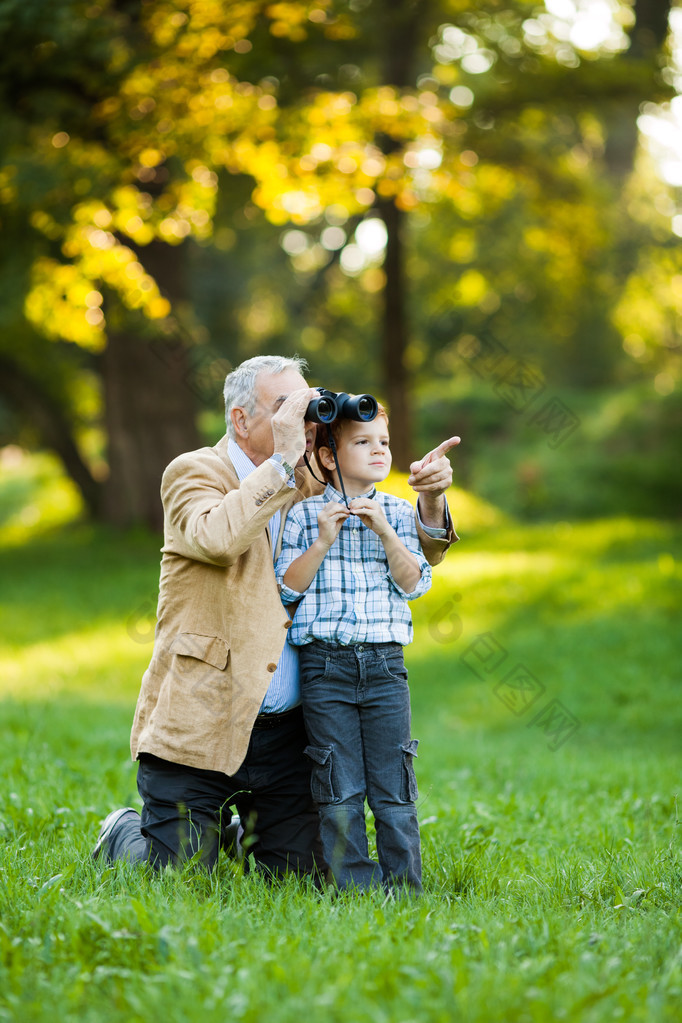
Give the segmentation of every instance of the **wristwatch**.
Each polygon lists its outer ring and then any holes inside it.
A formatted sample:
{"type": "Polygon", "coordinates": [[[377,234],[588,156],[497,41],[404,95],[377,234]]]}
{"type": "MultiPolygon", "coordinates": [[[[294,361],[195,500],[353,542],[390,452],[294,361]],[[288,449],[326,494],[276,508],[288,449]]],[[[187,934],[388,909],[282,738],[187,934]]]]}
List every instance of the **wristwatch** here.
{"type": "Polygon", "coordinates": [[[275,453],[271,456],[271,460],[276,462],[281,465],[284,470],[289,478],[294,478],[294,470],[284,459],[283,455],[280,453],[275,453]]]}

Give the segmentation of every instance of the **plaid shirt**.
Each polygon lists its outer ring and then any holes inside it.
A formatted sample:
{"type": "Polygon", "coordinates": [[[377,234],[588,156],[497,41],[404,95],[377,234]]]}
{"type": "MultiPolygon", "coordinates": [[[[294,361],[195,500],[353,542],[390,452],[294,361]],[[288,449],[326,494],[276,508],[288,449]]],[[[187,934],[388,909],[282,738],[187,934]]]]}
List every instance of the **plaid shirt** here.
{"type": "Polygon", "coordinates": [[[300,601],[287,637],[293,645],[302,646],[316,639],[343,645],[365,643],[396,642],[405,645],[413,641],[412,617],[407,602],[425,593],[431,585],[431,569],[423,554],[416,529],[414,508],[407,501],[373,489],[367,496],[377,501],[384,510],[387,519],[407,549],[416,556],[421,572],[420,581],[411,593],[406,593],[391,575],[385,551],[380,538],[355,515],[350,515],[342,525],[337,539],[326,555],[313,581],[304,595],[285,586],[282,581],[287,569],[318,537],[318,514],[326,502],[333,501],[343,503],[343,496],[329,483],[322,495],[306,499],[291,508],[285,522],[281,552],[275,569],[284,605],[300,601]]]}

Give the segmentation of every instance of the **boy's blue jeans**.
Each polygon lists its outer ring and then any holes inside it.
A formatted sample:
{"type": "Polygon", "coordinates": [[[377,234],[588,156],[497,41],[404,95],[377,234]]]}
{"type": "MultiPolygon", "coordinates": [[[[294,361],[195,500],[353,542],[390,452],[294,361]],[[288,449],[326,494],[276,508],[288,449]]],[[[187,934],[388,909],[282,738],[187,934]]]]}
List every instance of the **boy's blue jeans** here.
{"type": "Polygon", "coordinates": [[[413,891],[421,891],[421,860],[419,830],[415,805],[417,789],[413,763],[418,742],[410,737],[410,699],[402,648],[397,642],[345,646],[315,641],[300,648],[300,672],[304,718],[310,744],[304,751],[312,762],[312,797],[319,803],[320,833],[326,861],[339,888],[354,887],[366,889],[383,884],[388,887],[406,886],[413,891]],[[366,797],[375,819],[378,864],[369,858],[364,806],[366,797]]]}

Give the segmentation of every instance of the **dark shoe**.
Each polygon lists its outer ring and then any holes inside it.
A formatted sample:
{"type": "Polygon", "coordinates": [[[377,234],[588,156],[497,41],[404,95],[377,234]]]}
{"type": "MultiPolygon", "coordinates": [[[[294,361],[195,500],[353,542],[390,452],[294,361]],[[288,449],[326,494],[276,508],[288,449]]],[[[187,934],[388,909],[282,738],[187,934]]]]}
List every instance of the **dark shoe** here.
{"type": "Polygon", "coordinates": [[[100,830],[97,842],[91,854],[93,860],[97,860],[104,850],[108,855],[109,849],[109,839],[114,828],[124,816],[131,813],[135,815],[139,818],[139,813],[135,808],[127,807],[110,812],[103,821],[100,830]]]}

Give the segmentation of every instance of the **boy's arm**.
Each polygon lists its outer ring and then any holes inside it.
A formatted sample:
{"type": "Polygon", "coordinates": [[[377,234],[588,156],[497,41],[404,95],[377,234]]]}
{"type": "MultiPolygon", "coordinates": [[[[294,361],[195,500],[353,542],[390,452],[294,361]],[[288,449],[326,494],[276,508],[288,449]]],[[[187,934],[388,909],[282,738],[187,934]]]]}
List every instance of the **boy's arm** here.
{"type": "Polygon", "coordinates": [[[379,534],[387,557],[390,575],[399,588],[407,594],[411,594],[417,587],[421,579],[422,571],[417,559],[407,548],[389,524],[386,534],[379,534]]]}
{"type": "Polygon", "coordinates": [[[324,546],[316,539],[307,550],[291,563],[282,578],[283,593],[291,591],[299,596],[305,592],[312,582],[329,548],[324,546]]]}
{"type": "Polygon", "coordinates": [[[431,586],[431,570],[421,550],[414,523],[412,509],[407,502],[400,508],[395,528],[389,523],[384,510],[380,503],[374,499],[366,498],[357,498],[351,502],[351,511],[359,516],[365,525],[374,531],[381,539],[387,558],[389,570],[389,577],[404,598],[410,600],[422,595],[431,586]]]}
{"type": "Polygon", "coordinates": [[[411,600],[421,596],[430,589],[432,581],[432,574],[430,560],[422,548],[421,537],[415,521],[414,511],[408,502],[401,502],[397,510],[396,524],[395,528],[398,538],[404,545],[406,549],[416,561],[420,570],[420,578],[413,591],[406,596],[411,600]]]}
{"type": "Polygon", "coordinates": [[[281,549],[275,565],[275,575],[280,587],[280,596],[284,605],[298,602],[302,594],[283,586],[283,578],[291,564],[306,550],[309,543],[306,527],[306,518],[304,509],[305,501],[291,507],[286,519],[282,531],[281,549]]]}
{"type": "Polygon", "coordinates": [[[276,566],[276,574],[281,586],[281,597],[285,603],[291,603],[299,599],[313,581],[328,551],[335,541],[342,524],[349,514],[346,507],[329,501],[320,511],[318,517],[318,535],[311,541],[311,530],[298,521],[298,512],[293,509],[301,509],[302,505],[294,506],[285,523],[281,553],[276,566]]]}

